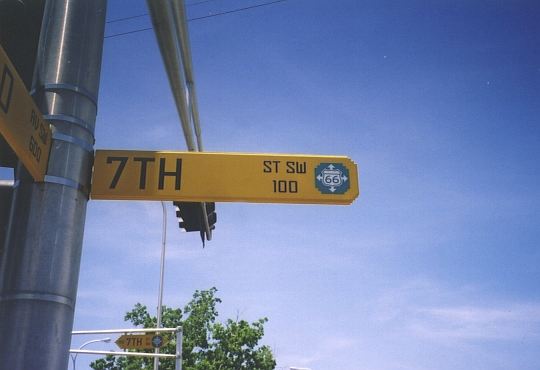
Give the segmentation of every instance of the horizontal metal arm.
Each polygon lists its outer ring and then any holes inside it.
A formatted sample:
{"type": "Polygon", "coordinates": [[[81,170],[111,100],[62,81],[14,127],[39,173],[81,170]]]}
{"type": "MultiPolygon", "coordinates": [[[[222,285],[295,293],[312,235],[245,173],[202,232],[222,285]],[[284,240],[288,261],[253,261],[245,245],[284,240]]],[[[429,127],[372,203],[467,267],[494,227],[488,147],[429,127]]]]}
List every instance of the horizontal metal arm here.
{"type": "Polygon", "coordinates": [[[96,350],[88,350],[74,349],[70,349],[69,353],[84,354],[110,355],[115,356],[133,356],[144,357],[173,358],[177,359],[177,355],[156,353],[129,352],[102,351],[96,350]]]}
{"type": "Polygon", "coordinates": [[[72,335],[96,334],[124,333],[141,333],[164,332],[172,332],[181,331],[181,328],[142,328],[140,329],[121,329],[99,330],[76,331],[72,331],[72,335]]]}

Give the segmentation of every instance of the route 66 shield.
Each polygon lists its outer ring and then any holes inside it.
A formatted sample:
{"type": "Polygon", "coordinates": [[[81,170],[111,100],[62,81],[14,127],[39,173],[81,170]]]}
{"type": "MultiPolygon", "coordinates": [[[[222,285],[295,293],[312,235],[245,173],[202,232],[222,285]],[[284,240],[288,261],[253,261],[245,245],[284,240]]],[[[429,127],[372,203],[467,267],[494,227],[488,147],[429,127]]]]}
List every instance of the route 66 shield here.
{"type": "Polygon", "coordinates": [[[349,171],[342,163],[320,163],[315,170],[315,185],[320,192],[324,194],[344,194],[350,189],[349,175],[349,171]]]}

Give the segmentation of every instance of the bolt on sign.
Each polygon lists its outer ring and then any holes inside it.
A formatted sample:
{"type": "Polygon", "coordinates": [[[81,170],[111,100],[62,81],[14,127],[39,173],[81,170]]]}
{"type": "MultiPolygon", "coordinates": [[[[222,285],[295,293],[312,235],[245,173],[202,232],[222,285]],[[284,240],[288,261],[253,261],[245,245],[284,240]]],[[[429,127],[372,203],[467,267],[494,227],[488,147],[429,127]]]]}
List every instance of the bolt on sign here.
{"type": "Polygon", "coordinates": [[[141,350],[159,348],[167,344],[168,340],[164,336],[157,334],[152,334],[125,334],[119,337],[115,342],[119,348],[124,349],[128,349],[141,350]]]}
{"type": "Polygon", "coordinates": [[[5,139],[30,173],[35,181],[43,181],[47,169],[49,154],[51,146],[51,129],[49,124],[44,121],[40,112],[8,57],[0,45],[0,133],[5,139]]]}
{"type": "Polygon", "coordinates": [[[350,204],[359,194],[357,165],[349,158],[341,156],[298,155],[190,152],[165,152],[110,150],[96,150],[91,198],[110,200],[162,200],[204,202],[243,202],[276,203],[333,204],[350,204]]]}

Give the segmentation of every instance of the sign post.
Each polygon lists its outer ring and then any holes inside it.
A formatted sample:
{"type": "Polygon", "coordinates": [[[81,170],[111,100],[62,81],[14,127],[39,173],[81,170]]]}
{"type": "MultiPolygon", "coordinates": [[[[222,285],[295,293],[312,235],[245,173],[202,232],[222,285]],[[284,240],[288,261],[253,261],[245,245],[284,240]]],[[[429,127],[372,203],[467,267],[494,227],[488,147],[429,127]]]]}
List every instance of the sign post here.
{"type": "Polygon", "coordinates": [[[49,124],[44,121],[40,112],[8,57],[3,48],[0,45],[0,133],[11,147],[35,180],[39,182],[43,181],[47,167],[51,143],[51,129],[49,124]]]}
{"type": "Polygon", "coordinates": [[[336,204],[349,205],[359,195],[357,166],[347,157],[337,156],[223,153],[126,151],[120,150],[96,150],[91,198],[110,200],[164,200],[198,202],[242,202],[275,203],[336,204]]]}

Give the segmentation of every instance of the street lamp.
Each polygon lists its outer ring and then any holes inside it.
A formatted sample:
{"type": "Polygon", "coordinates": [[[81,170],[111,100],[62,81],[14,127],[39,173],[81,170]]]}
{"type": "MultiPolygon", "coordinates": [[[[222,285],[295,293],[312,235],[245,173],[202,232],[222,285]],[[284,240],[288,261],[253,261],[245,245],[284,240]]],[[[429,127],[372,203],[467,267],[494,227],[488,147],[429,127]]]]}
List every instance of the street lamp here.
{"type": "MultiPolygon", "coordinates": [[[[88,341],[82,344],[79,348],[79,350],[88,345],[94,343],[98,342],[102,342],[109,343],[111,340],[111,338],[107,337],[108,338],[97,339],[88,341]]],[[[72,361],[73,366],[73,370],[77,369],[76,368],[76,360],[78,353],[75,353],[75,355],[71,354],[70,354],[72,361]]]]}

